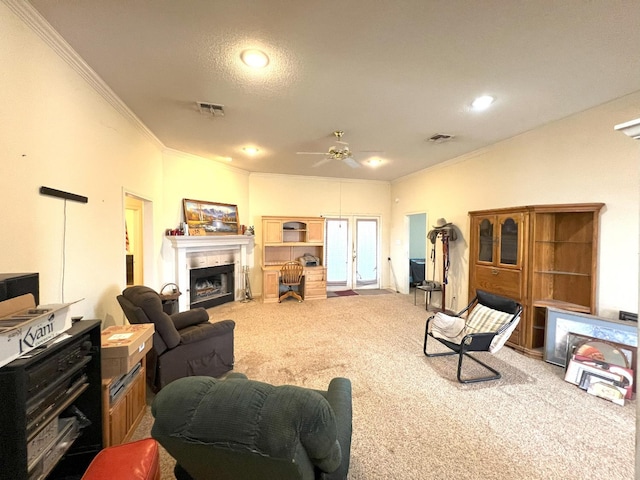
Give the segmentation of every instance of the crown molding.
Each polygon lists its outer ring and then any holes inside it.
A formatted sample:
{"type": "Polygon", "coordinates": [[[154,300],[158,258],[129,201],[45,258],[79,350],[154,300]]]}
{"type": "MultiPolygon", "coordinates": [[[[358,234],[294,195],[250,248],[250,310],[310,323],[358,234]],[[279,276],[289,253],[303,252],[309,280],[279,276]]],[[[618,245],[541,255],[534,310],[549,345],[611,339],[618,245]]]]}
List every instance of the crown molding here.
{"type": "Polygon", "coordinates": [[[29,2],[24,0],[2,0],[12,12],[28,26],[34,32],[102,97],[119,113],[129,121],[159,148],[164,149],[164,145],[128,107],[99,76],[29,2]]]}

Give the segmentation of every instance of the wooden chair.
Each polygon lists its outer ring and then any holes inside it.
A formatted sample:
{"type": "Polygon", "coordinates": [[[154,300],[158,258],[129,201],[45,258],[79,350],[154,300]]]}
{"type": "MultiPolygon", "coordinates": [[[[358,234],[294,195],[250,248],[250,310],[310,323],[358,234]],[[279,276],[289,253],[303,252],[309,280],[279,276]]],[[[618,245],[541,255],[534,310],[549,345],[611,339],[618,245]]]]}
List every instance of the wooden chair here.
{"type": "Polygon", "coordinates": [[[280,295],[279,302],[288,297],[292,296],[298,300],[298,302],[302,302],[303,298],[300,294],[300,287],[304,270],[302,265],[298,262],[292,261],[284,264],[280,271],[280,284],[287,287],[286,291],[280,295]],[[298,290],[294,289],[295,286],[298,290]]]}

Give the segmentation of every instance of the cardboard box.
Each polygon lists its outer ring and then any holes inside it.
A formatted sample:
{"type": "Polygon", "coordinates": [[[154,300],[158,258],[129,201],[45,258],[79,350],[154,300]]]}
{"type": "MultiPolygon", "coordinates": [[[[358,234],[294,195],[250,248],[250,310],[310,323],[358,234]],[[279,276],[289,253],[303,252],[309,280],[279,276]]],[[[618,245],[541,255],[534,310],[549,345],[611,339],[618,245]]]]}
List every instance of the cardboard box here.
{"type": "Polygon", "coordinates": [[[35,300],[33,294],[27,294],[0,302],[0,367],[14,360],[20,356],[44,344],[71,327],[70,305],[76,302],[35,306],[35,300]]]}
{"type": "Polygon", "coordinates": [[[102,378],[111,378],[127,374],[135,364],[139,362],[150,350],[153,343],[152,338],[154,331],[154,324],[137,324],[133,325],[112,326],[103,330],[101,334],[101,346],[102,374],[102,378]]]}

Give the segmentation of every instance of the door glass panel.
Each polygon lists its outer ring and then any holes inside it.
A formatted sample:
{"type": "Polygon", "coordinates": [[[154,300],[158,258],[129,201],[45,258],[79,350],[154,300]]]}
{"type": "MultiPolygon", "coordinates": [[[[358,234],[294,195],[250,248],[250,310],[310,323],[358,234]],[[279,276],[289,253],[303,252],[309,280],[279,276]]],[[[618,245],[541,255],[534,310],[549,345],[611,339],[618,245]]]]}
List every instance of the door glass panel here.
{"type": "Polygon", "coordinates": [[[508,218],[501,225],[500,261],[501,264],[516,265],[518,256],[518,225],[513,218],[508,218]]]}
{"type": "Polygon", "coordinates": [[[356,258],[356,287],[365,286],[377,286],[378,282],[377,253],[377,219],[356,219],[356,250],[355,254],[356,258]]]}
{"type": "Polygon", "coordinates": [[[486,262],[493,262],[493,225],[491,221],[487,219],[483,219],[480,223],[479,228],[479,249],[478,260],[486,262]]]}
{"type": "Polygon", "coordinates": [[[346,219],[327,219],[326,226],[326,253],[327,285],[347,285],[349,260],[350,251],[348,239],[348,224],[346,219]]]}

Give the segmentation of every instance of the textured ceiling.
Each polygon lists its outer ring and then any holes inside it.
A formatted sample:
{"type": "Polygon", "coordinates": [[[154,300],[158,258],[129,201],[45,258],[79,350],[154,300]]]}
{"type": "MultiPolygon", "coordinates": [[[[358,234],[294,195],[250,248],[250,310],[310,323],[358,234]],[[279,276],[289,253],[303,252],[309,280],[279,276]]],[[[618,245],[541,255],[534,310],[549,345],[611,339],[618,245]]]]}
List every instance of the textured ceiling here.
{"type": "Polygon", "coordinates": [[[136,0],[30,0],[33,6],[159,139],[167,147],[215,160],[231,156],[231,165],[250,171],[333,177],[392,180],[622,96],[640,89],[640,2],[636,0],[569,0],[503,1],[409,0],[394,2],[364,0],[307,2],[292,0],[136,0]],[[298,151],[324,152],[334,145],[332,131],[341,129],[357,161],[365,161],[375,150],[386,161],[381,167],[352,168],[336,160],[314,167],[323,155],[296,155],[298,151]],[[239,53],[248,48],[261,48],[271,57],[268,67],[257,72],[240,64],[239,53]],[[497,98],[492,109],[481,113],[469,110],[471,100],[483,93],[497,98]],[[196,101],[224,104],[225,117],[207,117],[199,112],[196,101]],[[437,144],[426,140],[436,132],[454,135],[452,141],[437,144]],[[250,158],[241,149],[249,144],[257,146],[261,153],[250,158]]]}

